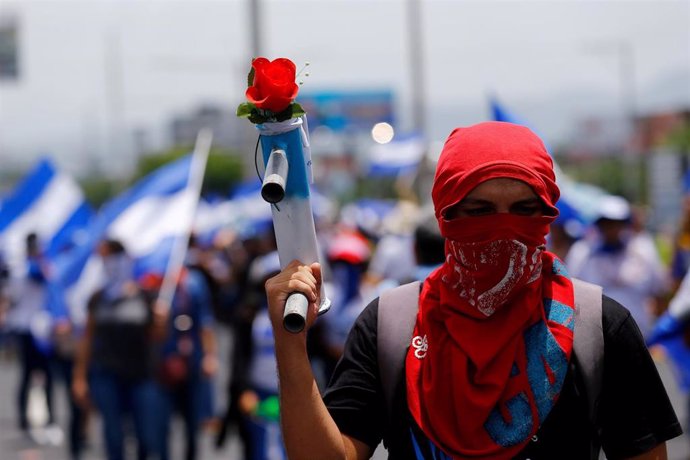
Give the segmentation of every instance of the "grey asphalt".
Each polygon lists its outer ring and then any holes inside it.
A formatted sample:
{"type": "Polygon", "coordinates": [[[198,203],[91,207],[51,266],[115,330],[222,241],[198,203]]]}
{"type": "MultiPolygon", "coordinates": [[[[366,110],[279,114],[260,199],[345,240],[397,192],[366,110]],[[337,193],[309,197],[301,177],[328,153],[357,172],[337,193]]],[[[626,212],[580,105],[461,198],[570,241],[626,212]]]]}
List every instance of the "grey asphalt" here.
{"type": "MultiPolygon", "coordinates": [[[[10,356],[2,355],[0,359],[0,460],[69,460],[65,440],[59,445],[40,445],[21,433],[16,427],[15,395],[18,378],[18,369],[15,360],[10,356]]],[[[213,444],[214,434],[208,430],[200,434],[200,460],[241,460],[239,442],[232,436],[221,450],[217,450],[213,444]]],[[[656,360],[659,371],[679,418],[687,431],[687,408],[685,396],[679,390],[674,379],[672,368],[663,356],[657,356],[656,360]]],[[[91,445],[82,458],[84,460],[99,460],[104,459],[101,442],[99,417],[96,413],[92,418],[89,431],[91,445]]],[[[690,436],[684,435],[668,442],[669,460],[690,460],[690,436]]],[[[66,395],[64,386],[60,382],[55,389],[55,397],[57,423],[62,429],[66,429],[67,417],[66,395]]],[[[172,445],[172,460],[181,459],[183,448],[181,426],[178,421],[173,424],[172,445]]],[[[225,407],[226,401],[224,390],[228,375],[227,366],[223,366],[218,376],[216,387],[216,399],[220,408],[225,407]]],[[[223,353],[222,362],[228,363],[227,355],[230,351],[230,336],[226,329],[218,329],[219,348],[223,353]]],[[[382,460],[386,458],[384,449],[379,448],[373,459],[382,460]]]]}

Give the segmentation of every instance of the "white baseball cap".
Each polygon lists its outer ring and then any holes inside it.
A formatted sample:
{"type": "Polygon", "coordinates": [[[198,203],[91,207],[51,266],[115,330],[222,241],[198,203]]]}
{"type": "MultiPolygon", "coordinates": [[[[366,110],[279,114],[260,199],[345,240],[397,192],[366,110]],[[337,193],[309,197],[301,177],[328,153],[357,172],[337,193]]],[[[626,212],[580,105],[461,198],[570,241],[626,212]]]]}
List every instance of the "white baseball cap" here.
{"type": "Polygon", "coordinates": [[[602,197],[597,210],[596,216],[596,220],[604,219],[618,221],[626,221],[630,219],[632,214],[631,207],[628,201],[623,197],[612,195],[609,195],[602,197]]]}

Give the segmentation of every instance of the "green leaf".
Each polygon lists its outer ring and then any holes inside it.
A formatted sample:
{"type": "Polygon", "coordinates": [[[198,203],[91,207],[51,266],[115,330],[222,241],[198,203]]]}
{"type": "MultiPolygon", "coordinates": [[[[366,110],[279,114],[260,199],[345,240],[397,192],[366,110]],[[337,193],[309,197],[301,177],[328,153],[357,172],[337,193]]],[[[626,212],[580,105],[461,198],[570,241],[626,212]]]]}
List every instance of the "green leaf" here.
{"type": "Polygon", "coordinates": [[[254,104],[247,102],[245,102],[238,105],[236,112],[236,116],[243,118],[249,117],[250,116],[252,112],[256,110],[256,108],[254,104]]]}
{"type": "Polygon", "coordinates": [[[247,78],[248,86],[249,87],[253,86],[253,83],[255,75],[255,71],[254,67],[252,67],[249,73],[247,78]]]}
{"type": "Polygon", "coordinates": [[[293,118],[297,118],[302,116],[302,115],[306,114],[306,112],[301,105],[297,103],[293,103],[292,105],[291,103],[292,116],[293,118]]]}

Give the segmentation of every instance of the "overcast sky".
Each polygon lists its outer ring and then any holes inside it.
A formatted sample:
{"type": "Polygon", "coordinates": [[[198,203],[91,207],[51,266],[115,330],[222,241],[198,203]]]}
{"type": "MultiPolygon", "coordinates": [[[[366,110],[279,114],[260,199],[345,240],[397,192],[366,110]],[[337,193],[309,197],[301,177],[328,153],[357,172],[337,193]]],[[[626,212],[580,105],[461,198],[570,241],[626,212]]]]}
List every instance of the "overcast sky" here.
{"type": "MultiPolygon", "coordinates": [[[[15,18],[20,28],[21,80],[17,82],[0,81],[0,160],[6,164],[25,162],[41,153],[53,152],[65,165],[109,152],[109,134],[115,124],[124,134],[136,128],[149,131],[152,145],[163,145],[166,124],[171,116],[193,110],[201,103],[211,102],[233,108],[242,100],[251,54],[248,1],[119,1],[3,0],[0,4],[0,19],[15,18]]],[[[478,122],[488,118],[487,95],[492,93],[528,121],[552,144],[569,138],[578,119],[598,115],[616,118],[630,104],[639,113],[690,107],[690,0],[658,1],[449,1],[421,0],[419,22],[422,34],[423,59],[413,65],[423,67],[428,135],[441,141],[454,126],[478,122]],[[623,73],[620,66],[627,63],[634,72],[623,73]]],[[[299,65],[311,63],[302,91],[326,89],[393,89],[402,131],[412,124],[409,36],[406,0],[262,0],[261,5],[263,55],[270,58],[289,57],[299,65]]]]}

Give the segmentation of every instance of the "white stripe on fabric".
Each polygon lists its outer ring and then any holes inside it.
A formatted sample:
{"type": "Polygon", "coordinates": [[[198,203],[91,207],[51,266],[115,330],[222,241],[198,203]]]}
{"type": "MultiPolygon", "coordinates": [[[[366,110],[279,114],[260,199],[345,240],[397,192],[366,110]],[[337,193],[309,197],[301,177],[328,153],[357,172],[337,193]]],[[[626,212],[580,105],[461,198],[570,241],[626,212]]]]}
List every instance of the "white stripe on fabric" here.
{"type": "Polygon", "coordinates": [[[113,221],[107,232],[110,237],[120,240],[125,246],[131,257],[136,258],[142,257],[154,251],[161,240],[166,237],[182,234],[185,228],[190,225],[195,198],[193,190],[185,189],[177,193],[163,197],[159,196],[152,196],[144,198],[132,204],[113,221]]]}
{"type": "Polygon", "coordinates": [[[7,259],[11,268],[17,268],[23,266],[25,255],[25,238],[28,233],[35,232],[43,243],[48,241],[62,228],[65,223],[84,202],[83,192],[70,176],[58,173],[49,183],[40,197],[29,208],[10,224],[4,233],[3,244],[7,252],[7,259]]]}
{"type": "Polygon", "coordinates": [[[70,319],[76,327],[83,327],[86,323],[88,302],[90,298],[96,291],[102,287],[105,280],[105,275],[101,258],[93,254],[87,261],[78,280],[67,289],[65,294],[67,305],[69,311],[70,319]]]}

